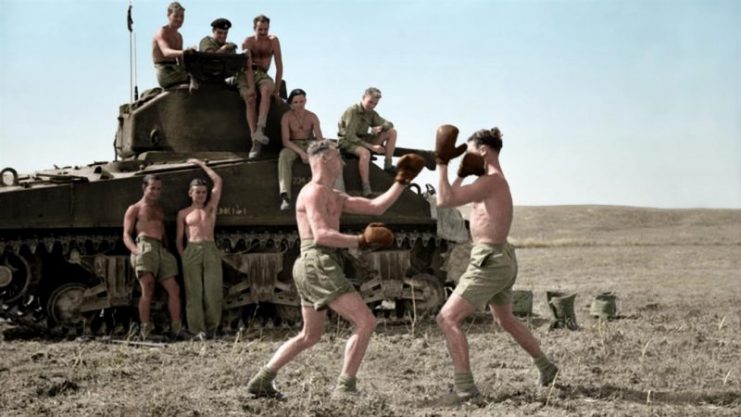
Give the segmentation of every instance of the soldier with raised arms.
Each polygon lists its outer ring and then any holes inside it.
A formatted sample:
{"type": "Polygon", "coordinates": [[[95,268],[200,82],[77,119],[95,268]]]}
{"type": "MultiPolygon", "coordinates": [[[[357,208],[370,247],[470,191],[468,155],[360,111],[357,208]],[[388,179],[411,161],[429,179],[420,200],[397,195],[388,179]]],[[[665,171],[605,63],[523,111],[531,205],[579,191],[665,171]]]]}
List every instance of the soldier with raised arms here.
{"type": "Polygon", "coordinates": [[[178,84],[189,83],[189,78],[182,61],[184,52],[182,35],[177,30],[183,26],[185,10],[181,4],[177,2],[173,2],[169,4],[167,11],[168,24],[160,28],[156,33],[153,39],[152,46],[152,55],[158,82],[161,87],[168,88],[178,84]]]}
{"type": "Polygon", "coordinates": [[[222,179],[214,170],[198,159],[189,159],[187,162],[198,166],[205,171],[213,183],[209,198],[208,185],[203,179],[197,178],[191,181],[188,194],[192,202],[190,206],[180,210],[177,217],[176,246],[182,261],[184,282],[186,294],[186,308],[188,329],[200,339],[214,336],[221,321],[223,295],[221,253],[215,244],[214,233],[217,212],[222,190],[222,179]],[[187,247],[183,244],[187,238],[187,247]]]}
{"type": "Polygon", "coordinates": [[[455,147],[458,129],[450,125],[444,125],[437,130],[436,157],[440,172],[436,205],[440,207],[456,207],[471,203],[470,226],[473,243],[469,265],[455,289],[437,316],[437,322],[444,335],[454,368],[454,383],[456,400],[465,401],[477,398],[480,394],[474,382],[469,359],[469,350],[465,334],[461,326],[462,321],[476,311],[488,306],[495,320],[532,358],[540,373],[540,384],[545,385],[551,384],[559,370],[541,351],[537,341],[527,328],[515,318],[512,312],[512,288],[517,275],[517,262],[514,248],[507,241],[513,214],[513,207],[510,189],[499,162],[499,154],[502,147],[502,135],[498,128],[477,131],[462,145],[455,147]],[[466,152],[459,166],[458,175],[451,185],[448,179],[448,161],[466,152]],[[479,176],[472,184],[462,185],[464,178],[470,175],[479,176]]]}
{"type": "Polygon", "coordinates": [[[301,241],[300,254],[293,267],[293,277],[302,303],[303,328],[300,333],[280,346],[268,363],[248,382],[247,391],[257,396],[283,397],[273,384],[278,371],[300,353],[318,342],[323,332],[327,308],[330,308],[353,325],[353,333],[347,341],[342,369],[334,392],[340,395],[357,393],[356,375],[376,324],[375,318],[360,296],[345,276],[338,258],[337,249],[369,249],[390,247],[395,240],[391,230],[378,223],[370,223],[359,236],[339,232],[341,213],[372,215],[381,215],[399,198],[405,187],[423,169],[424,161],[419,155],[407,154],[398,161],[395,182],[386,192],[372,200],[360,197],[353,197],[332,188],[343,167],[341,155],[332,141],[318,141],[310,145],[307,151],[313,179],[301,189],[296,202],[296,219],[301,241]]]}
{"type": "Polygon", "coordinates": [[[256,99],[253,95],[247,102],[248,110],[248,121],[253,141],[253,145],[249,155],[253,158],[259,156],[261,151],[261,146],[269,143],[269,139],[264,132],[272,95],[278,97],[283,75],[283,65],[281,47],[278,37],[269,33],[270,19],[264,15],[258,15],[253,20],[254,35],[246,38],[242,45],[243,49],[249,51],[252,61],[254,82],[257,90],[260,94],[259,111],[257,107],[256,99]],[[274,57],[276,67],[274,82],[267,73],[274,57]]]}
{"type": "Polygon", "coordinates": [[[123,222],[123,242],[131,253],[131,262],[139,282],[141,290],[141,297],[138,305],[139,317],[141,324],[141,336],[144,340],[149,336],[152,329],[150,318],[150,308],[154,291],[155,281],[160,283],[168,293],[168,308],[171,320],[171,330],[174,336],[181,337],[182,333],[179,287],[175,279],[178,271],[177,260],[164,246],[165,239],[164,212],[159,202],[162,186],[161,179],[157,175],[149,174],[143,177],[143,195],[141,199],[126,210],[123,222]]]}

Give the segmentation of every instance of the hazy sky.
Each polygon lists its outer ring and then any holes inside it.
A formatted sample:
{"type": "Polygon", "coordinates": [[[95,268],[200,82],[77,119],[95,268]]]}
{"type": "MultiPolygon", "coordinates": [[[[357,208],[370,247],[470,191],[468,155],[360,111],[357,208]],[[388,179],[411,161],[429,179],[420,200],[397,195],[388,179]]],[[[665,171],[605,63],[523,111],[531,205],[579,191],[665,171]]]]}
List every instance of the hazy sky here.
{"type": "MultiPolygon", "coordinates": [[[[661,207],[741,207],[741,1],[478,1],[396,0],[254,1],[182,0],[187,15],[182,31],[186,45],[193,45],[210,32],[210,21],[224,16],[234,23],[228,38],[238,44],[252,32],[252,17],[263,12],[271,18],[271,31],[281,39],[288,89],[299,87],[308,91],[308,107],[319,115],[326,136],[335,137],[337,121],[346,107],[359,101],[366,86],[379,86],[384,96],[376,110],[398,127],[400,146],[433,149],[436,126],[447,122],[458,126],[464,139],[477,129],[499,126],[504,133],[503,166],[518,205],[607,204],[661,207]]],[[[112,160],[118,106],[129,98],[129,34],[126,27],[127,0],[0,0],[0,167],[11,166],[23,172],[63,165],[112,160]]],[[[166,23],[167,1],[133,1],[139,91],[156,86],[151,58],[151,39],[156,29],[166,23]]],[[[426,171],[420,181],[436,184],[436,173],[426,171]]]]}

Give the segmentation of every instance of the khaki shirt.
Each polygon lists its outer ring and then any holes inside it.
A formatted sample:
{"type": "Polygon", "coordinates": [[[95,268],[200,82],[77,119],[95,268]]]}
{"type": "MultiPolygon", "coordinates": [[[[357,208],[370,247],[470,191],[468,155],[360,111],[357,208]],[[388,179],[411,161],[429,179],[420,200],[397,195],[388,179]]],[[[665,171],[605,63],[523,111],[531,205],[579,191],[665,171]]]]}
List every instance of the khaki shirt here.
{"type": "Polygon", "coordinates": [[[370,127],[383,126],[382,131],[387,131],[393,127],[393,123],[384,119],[374,110],[366,111],[361,104],[356,104],[349,107],[344,113],[338,125],[338,137],[353,141],[368,136],[370,127]]]}
{"type": "MultiPolygon", "coordinates": [[[[215,52],[222,47],[222,44],[219,44],[214,38],[210,36],[206,36],[200,41],[199,46],[199,52],[206,52],[212,50],[209,52],[215,52]]],[[[236,53],[236,49],[237,49],[236,45],[230,42],[225,43],[231,47],[224,52],[228,53],[236,53]]]]}

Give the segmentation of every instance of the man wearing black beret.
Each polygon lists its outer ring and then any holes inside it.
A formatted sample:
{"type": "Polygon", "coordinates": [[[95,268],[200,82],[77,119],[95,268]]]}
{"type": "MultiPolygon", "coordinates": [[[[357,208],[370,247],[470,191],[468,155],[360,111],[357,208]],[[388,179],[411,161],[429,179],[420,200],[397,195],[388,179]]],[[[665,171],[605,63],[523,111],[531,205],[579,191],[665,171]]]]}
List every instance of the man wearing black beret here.
{"type": "MultiPolygon", "coordinates": [[[[231,42],[226,41],[230,27],[231,29],[231,22],[224,18],[218,18],[211,23],[212,29],[212,35],[204,37],[199,44],[199,52],[209,52],[235,54],[237,51],[237,45],[231,42]]],[[[246,104],[249,98],[255,96],[255,91],[252,70],[247,71],[243,70],[235,76],[234,80],[243,99],[246,104]]],[[[251,58],[248,50],[244,50],[247,57],[247,62],[245,68],[251,68],[251,58]]],[[[245,117],[248,117],[246,113],[245,117]]]]}

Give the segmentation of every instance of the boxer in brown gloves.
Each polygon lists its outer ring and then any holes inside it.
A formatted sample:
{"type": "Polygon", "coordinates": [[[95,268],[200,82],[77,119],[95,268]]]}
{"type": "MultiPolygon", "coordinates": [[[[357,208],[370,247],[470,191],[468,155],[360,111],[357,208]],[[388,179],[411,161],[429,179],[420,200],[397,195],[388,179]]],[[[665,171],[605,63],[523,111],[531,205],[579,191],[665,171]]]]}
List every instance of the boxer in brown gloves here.
{"type": "Polygon", "coordinates": [[[343,162],[335,143],[328,141],[318,141],[310,145],[307,151],[312,175],[311,181],[302,188],[296,201],[296,217],[301,243],[300,254],[293,267],[293,275],[302,303],[303,329],[299,334],[286,342],[278,349],[268,363],[248,382],[247,391],[255,396],[284,397],[272,384],[278,371],[300,353],[318,342],[323,332],[327,306],[352,324],[354,330],[346,345],[343,366],[333,395],[357,395],[356,375],[376,324],[374,316],[344,274],[339,262],[337,250],[345,248],[376,249],[392,247],[394,240],[393,232],[380,223],[370,223],[360,235],[343,234],[338,231],[341,213],[381,215],[397,200],[405,188],[424,166],[424,159],[414,154],[408,154],[399,159],[394,184],[383,194],[373,199],[350,196],[331,187],[343,170],[343,162]]]}
{"type": "Polygon", "coordinates": [[[532,358],[540,373],[540,383],[547,386],[555,379],[558,369],[541,351],[537,341],[526,327],[512,315],[512,288],[517,275],[517,262],[514,248],[506,241],[512,221],[513,207],[510,189],[499,162],[499,154],[502,147],[502,135],[498,128],[477,131],[462,145],[455,147],[459,129],[450,125],[444,125],[437,130],[436,155],[440,173],[436,205],[440,207],[456,207],[471,203],[470,226],[473,243],[469,265],[455,289],[437,316],[437,322],[444,335],[454,367],[454,400],[459,401],[475,400],[479,395],[470,367],[468,346],[465,334],[460,325],[463,320],[476,311],[488,306],[495,320],[532,358]],[[465,152],[465,156],[459,165],[458,176],[451,186],[448,177],[447,162],[465,152]],[[468,185],[462,185],[463,179],[470,175],[479,176],[474,182],[468,185]]]}

